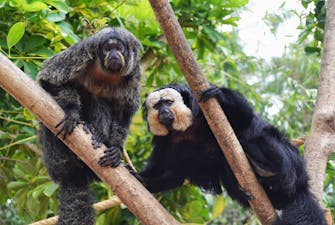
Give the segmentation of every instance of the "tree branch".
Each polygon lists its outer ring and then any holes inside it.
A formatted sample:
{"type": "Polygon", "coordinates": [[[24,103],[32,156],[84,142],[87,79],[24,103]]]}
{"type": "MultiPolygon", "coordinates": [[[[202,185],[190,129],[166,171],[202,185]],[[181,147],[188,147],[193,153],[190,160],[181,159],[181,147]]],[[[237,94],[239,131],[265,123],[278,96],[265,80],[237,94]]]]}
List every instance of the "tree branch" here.
{"type": "Polygon", "coordinates": [[[311,132],[305,144],[305,158],[307,162],[307,169],[310,176],[310,185],[313,192],[316,196],[319,202],[322,203],[323,186],[325,177],[325,172],[328,159],[335,149],[335,62],[335,0],[329,0],[327,3],[327,9],[323,47],[323,52],[320,73],[320,80],[316,102],[312,120],[311,132]]]}
{"type": "MultiPolygon", "coordinates": [[[[116,168],[102,167],[98,166],[98,161],[106,147],[103,146],[98,149],[93,149],[91,142],[91,134],[87,134],[81,127],[76,127],[71,135],[68,136],[63,142],[84,162],[98,175],[100,179],[106,183],[137,218],[144,224],[160,225],[163,224],[168,225],[175,224],[179,224],[158,202],[122,165],[116,168]]],[[[57,132],[55,126],[63,118],[64,113],[54,100],[39,86],[19,69],[10,61],[0,53],[0,86],[24,106],[40,120],[53,134],[57,132]]]]}
{"type": "MultiPolygon", "coordinates": [[[[210,99],[205,103],[200,103],[201,108],[204,113],[209,125],[222,149],[224,149],[224,154],[236,177],[241,187],[249,192],[254,196],[254,200],[248,201],[258,217],[262,224],[272,224],[276,218],[276,214],[262,187],[259,184],[237,139],[228,121],[221,108],[215,99],[210,99]]],[[[155,14],[163,30],[167,40],[191,88],[197,99],[199,98],[199,94],[210,87],[193,55],[192,51],[176,18],[172,9],[167,0],[150,0],[151,5],[155,12],[155,14]]]]}

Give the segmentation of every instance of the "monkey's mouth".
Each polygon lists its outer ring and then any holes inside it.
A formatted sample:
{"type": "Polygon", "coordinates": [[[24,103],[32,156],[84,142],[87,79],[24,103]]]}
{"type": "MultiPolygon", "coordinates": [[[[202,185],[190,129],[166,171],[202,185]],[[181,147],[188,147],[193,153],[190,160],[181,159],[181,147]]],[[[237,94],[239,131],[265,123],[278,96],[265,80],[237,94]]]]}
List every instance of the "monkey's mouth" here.
{"type": "Polygon", "coordinates": [[[124,65],[124,59],[122,55],[123,54],[107,54],[104,60],[104,66],[111,72],[120,72],[124,65]]]}
{"type": "Polygon", "coordinates": [[[175,118],[174,117],[173,113],[172,113],[168,111],[167,112],[161,113],[159,113],[158,118],[159,122],[166,127],[168,131],[172,131],[173,129],[173,123],[175,118]]]}
{"type": "Polygon", "coordinates": [[[104,66],[111,72],[120,72],[123,66],[123,64],[121,60],[119,59],[107,59],[109,60],[105,60],[104,66]]]}

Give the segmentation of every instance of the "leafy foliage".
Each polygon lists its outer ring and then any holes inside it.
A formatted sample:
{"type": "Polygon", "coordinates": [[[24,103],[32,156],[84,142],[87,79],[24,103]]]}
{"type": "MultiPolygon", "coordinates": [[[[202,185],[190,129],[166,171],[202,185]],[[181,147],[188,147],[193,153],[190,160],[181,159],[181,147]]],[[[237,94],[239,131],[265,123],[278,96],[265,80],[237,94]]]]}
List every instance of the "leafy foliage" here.
{"type": "Polygon", "coordinates": [[[302,43],[309,37],[308,44],[305,48],[306,53],[316,53],[320,54],[321,52],[323,40],[326,14],[326,0],[302,0],[301,2],[304,8],[308,9],[309,11],[305,18],[305,23],[303,26],[303,31],[300,35],[299,42],[302,43]]]}
{"type": "MultiPolygon", "coordinates": [[[[239,12],[246,4],[247,0],[229,0],[225,1],[213,0],[172,0],[171,3],[188,40],[196,56],[208,79],[213,83],[237,89],[247,96],[258,112],[283,129],[287,131],[290,137],[302,136],[308,133],[315,94],[319,60],[318,56],[307,57],[299,51],[299,46],[295,46],[293,51],[279,59],[275,59],[270,63],[245,55],[238,41],[236,28],[229,32],[223,32],[224,28],[236,27],[239,12]],[[280,108],[278,112],[273,113],[273,108],[280,108]]],[[[163,37],[162,32],[148,1],[138,0],[119,1],[75,0],[71,1],[59,0],[5,0],[0,3],[0,51],[10,59],[29,76],[34,80],[44,60],[87,37],[93,32],[107,25],[125,27],[135,34],[144,46],[142,65],[145,72],[142,81],[142,97],[159,86],[175,81],[184,81],[181,71],[163,37]]],[[[42,161],[40,147],[37,140],[38,130],[38,122],[32,115],[5,92],[0,89],[0,202],[2,206],[0,216],[0,224],[25,224],[57,214],[58,203],[57,198],[58,186],[51,182],[42,161]]],[[[198,188],[188,185],[177,190],[156,195],[162,204],[182,223],[215,224],[257,224],[257,220],[253,217],[251,212],[241,208],[226,195],[216,196],[202,193],[198,188]]],[[[151,151],[151,137],[139,111],[133,119],[126,147],[133,162],[138,169],[142,169],[151,151]]],[[[136,219],[125,207],[121,206],[98,213],[97,224],[139,224],[136,219]]],[[[320,12],[311,14],[311,21],[302,38],[313,32],[321,32],[322,26],[321,16],[315,17],[324,11],[321,6],[320,12]]],[[[102,183],[97,182],[92,185],[97,201],[110,197],[114,194],[102,183]]],[[[334,164],[329,164],[326,186],[330,187],[334,179],[334,164]]],[[[276,24],[281,17],[272,17],[272,24],[276,24]]],[[[326,197],[333,193],[333,189],[329,188],[326,197]]],[[[329,200],[329,205],[335,208],[333,201],[329,200]]],[[[319,38],[316,47],[322,47],[319,38]]],[[[307,5],[313,1],[302,1],[307,5]]]]}

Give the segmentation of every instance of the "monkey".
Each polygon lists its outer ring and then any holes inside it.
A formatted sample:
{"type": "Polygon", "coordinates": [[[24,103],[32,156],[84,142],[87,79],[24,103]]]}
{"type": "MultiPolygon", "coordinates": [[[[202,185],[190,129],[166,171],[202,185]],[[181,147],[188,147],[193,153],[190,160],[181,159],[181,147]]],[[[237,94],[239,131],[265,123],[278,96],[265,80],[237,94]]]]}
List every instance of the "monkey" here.
{"type": "MultiPolygon", "coordinates": [[[[191,183],[215,194],[221,194],[223,186],[231,197],[245,207],[249,207],[248,200],[252,199],[249,193],[239,185],[200,108],[189,87],[182,84],[171,84],[160,88],[148,95],[144,104],[144,117],[153,136],[152,144],[153,150],[144,169],[137,173],[132,172],[138,180],[151,192],[156,193],[176,188],[182,185],[186,178],[191,183]]],[[[206,101],[210,98],[216,98],[224,111],[254,171],[259,182],[267,194],[274,208],[281,211],[281,216],[275,221],[274,225],[326,225],[322,209],[311,192],[308,183],[308,178],[304,160],[300,155],[297,148],[290,143],[286,135],[257,115],[244,96],[238,92],[227,88],[222,88],[212,85],[209,89],[200,94],[200,101],[206,101]]]]}
{"type": "Polygon", "coordinates": [[[132,33],[125,29],[121,28],[106,27],[97,33],[59,53],[48,60],[46,60],[37,77],[39,83],[55,100],[66,114],[57,126],[59,130],[56,136],[41,123],[40,139],[45,163],[51,179],[59,185],[59,192],[58,196],[60,203],[58,225],[93,225],[95,220],[95,213],[92,207],[93,199],[89,190],[89,184],[98,177],[58,138],[66,138],[78,124],[83,124],[85,129],[92,132],[92,144],[95,149],[103,143],[107,148],[99,161],[99,165],[105,167],[109,166],[116,167],[120,164],[124,142],[127,136],[132,116],[138,110],[140,103],[140,80],[141,76],[140,65],[140,54],[143,46],[132,33]]]}

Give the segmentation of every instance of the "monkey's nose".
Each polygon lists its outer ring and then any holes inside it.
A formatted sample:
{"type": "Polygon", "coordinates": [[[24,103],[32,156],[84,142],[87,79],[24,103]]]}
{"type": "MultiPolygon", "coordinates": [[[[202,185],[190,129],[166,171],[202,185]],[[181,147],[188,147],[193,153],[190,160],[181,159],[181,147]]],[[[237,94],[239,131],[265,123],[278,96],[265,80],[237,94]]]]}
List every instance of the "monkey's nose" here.
{"type": "Polygon", "coordinates": [[[163,112],[159,113],[158,119],[160,123],[167,127],[167,128],[171,127],[173,122],[174,122],[174,116],[172,112],[164,111],[166,112],[163,112]]]}
{"type": "Polygon", "coordinates": [[[115,72],[120,71],[123,65],[122,66],[122,61],[119,55],[115,52],[111,52],[108,56],[106,65],[108,69],[109,68],[112,72],[115,72]]]}

